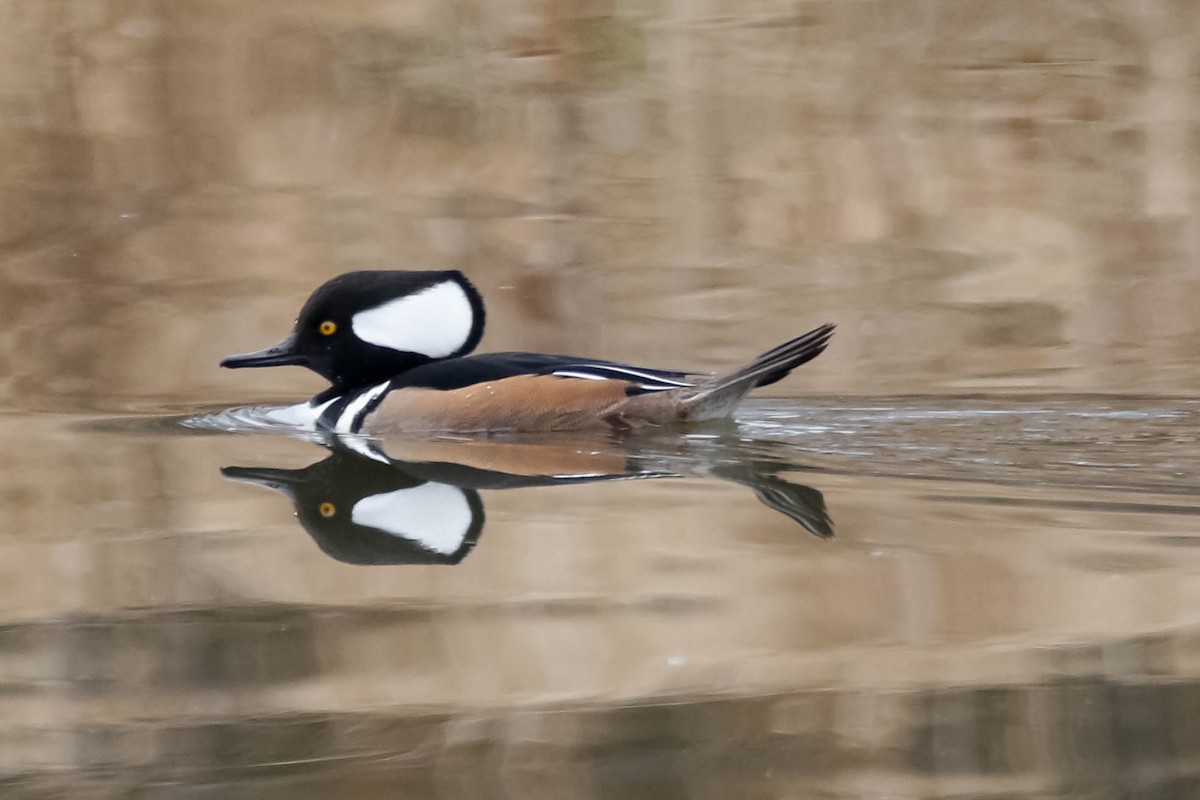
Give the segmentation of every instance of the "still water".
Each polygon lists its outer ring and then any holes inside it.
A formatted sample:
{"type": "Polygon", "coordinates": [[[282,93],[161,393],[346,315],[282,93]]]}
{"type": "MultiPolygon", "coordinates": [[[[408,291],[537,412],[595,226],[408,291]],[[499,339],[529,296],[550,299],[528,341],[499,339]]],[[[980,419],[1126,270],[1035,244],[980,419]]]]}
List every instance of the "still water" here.
{"type": "Polygon", "coordinates": [[[1197,149],[1199,30],[1189,3],[992,2],[558,3],[8,2],[0,3],[0,786],[3,797],[292,798],[1195,797],[1200,785],[1200,160],[1197,149]],[[463,268],[489,303],[484,349],[568,352],[667,368],[722,369],[829,319],[840,325],[830,350],[723,423],[683,433],[321,441],[264,421],[263,409],[307,399],[323,385],[300,369],[222,372],[220,357],[278,342],[312,288],[348,269],[463,268]]]}

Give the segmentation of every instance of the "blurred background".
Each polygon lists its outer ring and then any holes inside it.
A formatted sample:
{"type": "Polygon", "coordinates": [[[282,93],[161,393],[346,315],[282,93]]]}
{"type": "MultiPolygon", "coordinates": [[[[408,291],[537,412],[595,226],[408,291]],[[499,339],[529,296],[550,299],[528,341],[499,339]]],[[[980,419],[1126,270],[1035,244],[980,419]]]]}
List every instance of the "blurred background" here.
{"type": "Polygon", "coordinates": [[[487,349],[563,350],[675,366],[728,365],[826,319],[840,323],[836,358],[822,359],[781,391],[857,393],[994,391],[1183,392],[1196,389],[1200,344],[1200,157],[1197,142],[1199,21],[1189,0],[1101,3],[1067,0],[795,0],[791,2],[257,2],[6,2],[0,5],[0,242],[4,249],[5,403],[22,407],[121,407],[153,396],[218,402],[253,391],[292,395],[321,385],[298,371],[229,375],[212,369],[219,356],[279,340],[310,289],[349,269],[458,267],[479,283],[491,307],[487,349]]]}
{"type": "Polygon", "coordinates": [[[1193,797],[1200,783],[1200,569],[1196,521],[1200,507],[1200,17],[1194,0],[348,0],[0,0],[0,790],[12,797],[949,797],[1193,797]],[[218,359],[281,340],[308,292],[339,272],[379,268],[462,268],[482,290],[490,310],[483,350],[558,351],[678,369],[726,367],[827,320],[840,324],[831,350],[748,408],[738,439],[787,462],[826,497],[838,538],[818,543],[734,484],[703,478],[491,493],[481,543],[459,567],[353,567],[327,558],[295,523],[286,499],[222,481],[220,467],[241,462],[300,467],[324,455],[307,443],[269,436],[185,436],[175,416],[246,403],[295,402],[324,387],[302,369],[221,372],[218,359]]]}

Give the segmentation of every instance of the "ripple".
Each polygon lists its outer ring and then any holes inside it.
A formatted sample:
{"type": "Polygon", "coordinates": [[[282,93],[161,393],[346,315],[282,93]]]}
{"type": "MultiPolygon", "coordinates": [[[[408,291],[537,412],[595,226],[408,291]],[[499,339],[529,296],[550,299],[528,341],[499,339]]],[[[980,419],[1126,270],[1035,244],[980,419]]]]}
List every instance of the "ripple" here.
{"type": "MultiPolygon", "coordinates": [[[[683,433],[671,430],[645,431],[624,439],[631,456],[653,463],[669,463],[672,469],[686,473],[692,460],[736,461],[741,458],[769,458],[797,470],[898,478],[1163,492],[1178,495],[1200,495],[1200,401],[1182,398],[1121,398],[1086,396],[1000,397],[909,396],[870,398],[821,398],[802,401],[752,400],[740,407],[735,423],[723,422],[683,433]]],[[[283,434],[313,440],[316,410],[307,404],[287,406],[243,406],[187,415],[113,418],[88,422],[88,428],[151,434],[283,434]]],[[[542,443],[554,434],[534,434],[542,443]]]]}
{"type": "Polygon", "coordinates": [[[1026,397],[903,396],[877,398],[820,398],[799,404],[776,401],[749,402],[739,410],[738,423],[742,433],[756,439],[789,445],[795,459],[808,458],[829,471],[922,479],[1108,487],[1135,491],[1158,490],[1178,494],[1200,494],[1200,402],[1190,399],[1078,396],[1026,397]]]}
{"type": "Polygon", "coordinates": [[[314,434],[312,413],[303,413],[309,406],[302,404],[297,406],[255,406],[233,407],[215,412],[195,415],[180,419],[179,424],[186,428],[226,433],[248,433],[267,432],[289,434],[314,434]]]}

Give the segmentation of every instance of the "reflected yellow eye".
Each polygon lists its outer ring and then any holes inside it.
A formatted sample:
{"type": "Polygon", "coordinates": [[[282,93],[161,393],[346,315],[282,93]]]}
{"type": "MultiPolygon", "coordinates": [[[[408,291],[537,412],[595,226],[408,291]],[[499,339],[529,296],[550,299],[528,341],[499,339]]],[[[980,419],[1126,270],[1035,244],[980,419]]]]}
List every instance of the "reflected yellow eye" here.
{"type": "Polygon", "coordinates": [[[319,332],[323,335],[327,336],[331,335],[337,331],[337,326],[335,322],[328,320],[321,322],[319,328],[319,332]]]}
{"type": "Polygon", "coordinates": [[[336,514],[336,506],[329,502],[322,502],[318,508],[319,513],[322,517],[329,518],[336,514]]]}

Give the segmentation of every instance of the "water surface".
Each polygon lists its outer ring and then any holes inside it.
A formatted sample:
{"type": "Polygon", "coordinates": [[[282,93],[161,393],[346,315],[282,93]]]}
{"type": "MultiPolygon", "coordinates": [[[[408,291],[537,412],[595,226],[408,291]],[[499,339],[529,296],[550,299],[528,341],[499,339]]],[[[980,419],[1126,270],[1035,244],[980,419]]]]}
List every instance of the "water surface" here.
{"type": "Polygon", "coordinates": [[[1196,25],[1188,3],[988,2],[616,3],[582,9],[556,4],[101,3],[0,3],[0,786],[5,797],[1186,797],[1200,789],[1200,389],[1196,25]],[[829,319],[840,325],[829,352],[742,408],[736,422],[677,434],[324,441],[264,424],[261,409],[301,401],[323,387],[300,369],[222,372],[219,358],[279,341],[311,289],[344,270],[399,267],[464,269],[488,300],[486,349],[568,352],[669,368],[722,369],[829,319]]]}

